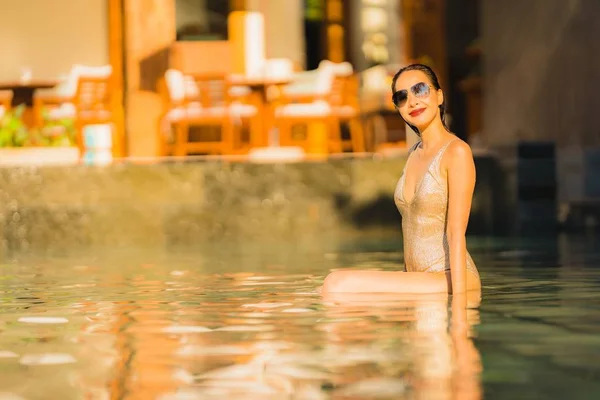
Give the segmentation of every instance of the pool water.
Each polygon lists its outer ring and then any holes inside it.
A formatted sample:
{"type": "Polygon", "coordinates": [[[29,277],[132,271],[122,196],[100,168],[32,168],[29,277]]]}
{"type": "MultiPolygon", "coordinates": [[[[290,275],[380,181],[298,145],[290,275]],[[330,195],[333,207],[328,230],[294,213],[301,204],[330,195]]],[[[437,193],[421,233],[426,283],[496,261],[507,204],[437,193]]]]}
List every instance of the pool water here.
{"type": "Polygon", "coordinates": [[[372,238],[325,244],[272,243],[207,246],[167,253],[149,249],[98,251],[95,255],[54,257],[27,255],[3,261],[0,276],[0,399],[462,399],[592,399],[600,392],[600,239],[593,236],[560,236],[536,240],[485,238],[469,238],[469,248],[482,274],[483,298],[470,297],[468,312],[458,312],[446,296],[321,296],[317,290],[328,271],[337,268],[397,269],[403,261],[397,238],[372,238]]]}

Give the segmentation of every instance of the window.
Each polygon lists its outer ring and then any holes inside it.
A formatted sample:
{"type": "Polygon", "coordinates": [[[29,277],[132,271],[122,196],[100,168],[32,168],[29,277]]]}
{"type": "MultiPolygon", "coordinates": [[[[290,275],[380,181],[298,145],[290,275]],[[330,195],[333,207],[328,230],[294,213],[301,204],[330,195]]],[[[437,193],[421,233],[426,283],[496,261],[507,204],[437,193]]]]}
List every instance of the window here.
{"type": "Polygon", "coordinates": [[[176,0],[176,19],[177,41],[196,41],[227,40],[228,36],[227,29],[227,20],[230,9],[230,5],[228,0],[176,0]]]}

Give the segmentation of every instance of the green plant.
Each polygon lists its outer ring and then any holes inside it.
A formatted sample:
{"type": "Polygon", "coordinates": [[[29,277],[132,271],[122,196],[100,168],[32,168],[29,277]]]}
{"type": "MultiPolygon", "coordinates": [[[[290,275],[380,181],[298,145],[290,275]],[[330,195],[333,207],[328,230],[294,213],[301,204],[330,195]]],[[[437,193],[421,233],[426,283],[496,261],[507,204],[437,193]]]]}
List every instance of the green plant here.
{"type": "Polygon", "coordinates": [[[28,136],[28,132],[26,127],[22,120],[22,116],[25,109],[25,105],[20,105],[4,114],[0,121],[0,147],[22,147],[26,141],[28,136]]]}
{"type": "Polygon", "coordinates": [[[44,111],[42,127],[29,128],[24,123],[22,118],[26,108],[25,104],[21,104],[7,112],[0,120],[0,147],[56,147],[71,146],[75,145],[75,127],[73,119],[66,119],[53,120],[48,117],[47,111],[44,111]]]}

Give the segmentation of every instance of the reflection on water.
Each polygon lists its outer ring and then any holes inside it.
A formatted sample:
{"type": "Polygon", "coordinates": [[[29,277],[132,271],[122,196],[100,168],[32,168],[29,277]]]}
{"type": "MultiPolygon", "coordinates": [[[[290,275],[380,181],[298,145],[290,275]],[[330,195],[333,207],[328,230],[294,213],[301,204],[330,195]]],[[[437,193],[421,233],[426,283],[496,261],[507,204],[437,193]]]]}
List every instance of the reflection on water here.
{"type": "Polygon", "coordinates": [[[368,253],[356,243],[339,252],[270,247],[243,253],[219,249],[164,255],[124,253],[103,257],[54,260],[29,259],[2,265],[0,324],[0,398],[5,398],[178,399],[360,399],[364,398],[417,399],[476,399],[496,395],[500,398],[530,398],[545,386],[543,398],[572,398],[597,391],[598,359],[590,360],[600,349],[598,308],[600,273],[597,246],[565,239],[522,246],[500,241],[473,241],[473,255],[481,268],[484,287],[483,303],[476,294],[467,298],[469,309],[457,306],[463,299],[440,296],[340,295],[321,297],[316,291],[330,268],[354,266],[393,270],[403,258],[401,253],[389,251],[390,243],[382,243],[379,249],[368,243],[368,253]]]}

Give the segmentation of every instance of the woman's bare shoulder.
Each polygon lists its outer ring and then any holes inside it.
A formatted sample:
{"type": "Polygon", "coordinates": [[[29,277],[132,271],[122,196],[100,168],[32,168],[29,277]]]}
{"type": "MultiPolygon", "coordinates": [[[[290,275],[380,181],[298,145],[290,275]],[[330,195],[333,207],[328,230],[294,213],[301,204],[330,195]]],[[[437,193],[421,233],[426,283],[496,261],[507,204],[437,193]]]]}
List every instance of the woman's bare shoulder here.
{"type": "Polygon", "coordinates": [[[449,144],[442,160],[442,163],[446,170],[451,168],[456,169],[470,169],[474,167],[474,161],[471,148],[468,143],[459,138],[456,138],[449,144]]]}
{"type": "Polygon", "coordinates": [[[473,156],[471,148],[468,143],[457,137],[456,139],[452,140],[448,147],[446,151],[451,158],[457,157],[468,157],[472,158],[473,156]]]}

